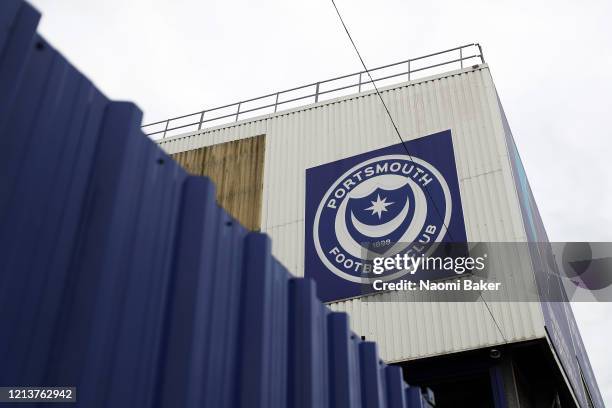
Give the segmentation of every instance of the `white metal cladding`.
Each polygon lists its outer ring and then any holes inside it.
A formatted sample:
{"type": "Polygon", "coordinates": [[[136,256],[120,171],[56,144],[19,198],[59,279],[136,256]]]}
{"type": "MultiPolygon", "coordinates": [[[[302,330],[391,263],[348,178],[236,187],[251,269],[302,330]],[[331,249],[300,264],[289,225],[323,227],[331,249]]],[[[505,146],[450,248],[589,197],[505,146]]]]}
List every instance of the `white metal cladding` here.
{"type": "MultiPolygon", "coordinates": [[[[399,142],[377,94],[370,91],[290,110],[161,140],[159,145],[170,154],[266,133],[262,227],[273,239],[273,254],[297,276],[304,274],[304,239],[305,169],[399,142]]],[[[468,240],[496,242],[526,241],[517,194],[514,186],[497,97],[488,66],[484,64],[469,68],[380,89],[405,141],[448,129],[451,129],[468,240]]],[[[355,331],[379,342],[383,359],[393,361],[463,350],[510,341],[519,341],[545,336],[542,312],[538,304],[489,302],[489,306],[501,328],[503,338],[483,303],[433,303],[367,302],[356,299],[332,304],[332,309],[350,311],[355,331]]],[[[531,274],[526,273],[522,286],[534,284],[531,274]]]]}
{"type": "MultiPolygon", "coordinates": [[[[472,303],[462,302],[378,302],[353,299],[329,305],[335,311],[346,311],[350,316],[352,329],[367,339],[378,342],[382,358],[387,362],[394,362],[468,350],[505,343],[544,337],[543,324],[540,317],[541,313],[540,304],[532,302],[489,302],[488,306],[500,327],[499,331],[496,326],[483,302],[472,303]]],[[[390,296],[401,296],[395,293],[390,296]]]]}

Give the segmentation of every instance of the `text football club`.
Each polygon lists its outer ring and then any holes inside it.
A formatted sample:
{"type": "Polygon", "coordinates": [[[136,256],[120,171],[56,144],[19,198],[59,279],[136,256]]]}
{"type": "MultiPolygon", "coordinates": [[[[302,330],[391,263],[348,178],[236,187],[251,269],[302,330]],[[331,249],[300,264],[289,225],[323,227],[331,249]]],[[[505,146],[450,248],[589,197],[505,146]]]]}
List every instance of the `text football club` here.
{"type": "MultiPolygon", "coordinates": [[[[311,168],[306,170],[306,213],[305,276],[316,279],[320,300],[329,301],[353,297],[368,292],[371,282],[382,277],[371,274],[373,257],[401,255],[418,256],[430,251],[440,242],[466,242],[466,237],[450,130],[443,132],[387,147],[311,168]]],[[[393,271],[383,278],[388,281],[405,277],[407,271],[393,271]]]]}

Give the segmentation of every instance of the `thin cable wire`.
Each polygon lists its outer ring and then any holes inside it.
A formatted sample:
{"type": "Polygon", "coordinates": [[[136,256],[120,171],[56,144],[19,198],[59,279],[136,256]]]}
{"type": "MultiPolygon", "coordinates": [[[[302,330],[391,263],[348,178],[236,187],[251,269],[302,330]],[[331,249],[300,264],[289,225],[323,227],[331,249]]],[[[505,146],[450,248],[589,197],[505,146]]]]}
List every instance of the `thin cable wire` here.
{"type": "Polygon", "coordinates": [[[488,304],[484,298],[482,294],[482,292],[479,293],[479,294],[484,304],[496,326],[505,344],[509,343],[508,342],[508,341],[504,335],[503,330],[502,332],[501,328],[493,314],[488,304]]]}
{"type": "MultiPolygon", "coordinates": [[[[381,102],[398,138],[411,161],[414,161],[412,156],[402,137],[396,124],[385,102],[360,53],[336,5],[334,0],[331,0],[335,10],[346,33],[357,55],[375,90],[378,97],[381,102]]],[[[498,322],[492,312],[488,304],[480,292],[480,296],[484,303],[487,310],[495,324],[496,327],[505,343],[508,343],[498,322]]],[[[444,226],[448,235],[453,242],[454,240],[450,231],[443,218],[439,209],[429,193],[428,189],[424,188],[444,226]]]]}
{"type": "MultiPolygon", "coordinates": [[[[402,137],[396,124],[384,100],[361,55],[344,21],[336,5],[334,0],[331,0],[342,25],[359,59],[364,70],[367,74],[377,94],[394,129],[396,134],[408,156],[410,160],[414,162],[414,160],[405,142],[402,137]]],[[[427,188],[423,188],[433,205],[435,210],[442,222],[450,239],[454,241],[452,234],[445,222],[444,218],[439,210],[435,201],[431,196],[427,188]]]]}

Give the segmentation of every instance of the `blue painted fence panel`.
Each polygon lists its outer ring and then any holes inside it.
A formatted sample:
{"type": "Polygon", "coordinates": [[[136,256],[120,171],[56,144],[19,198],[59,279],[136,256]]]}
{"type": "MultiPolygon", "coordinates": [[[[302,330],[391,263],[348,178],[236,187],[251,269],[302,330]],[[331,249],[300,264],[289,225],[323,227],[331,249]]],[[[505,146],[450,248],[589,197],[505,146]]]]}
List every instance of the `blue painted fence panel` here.
{"type": "Polygon", "coordinates": [[[363,342],[349,329],[347,314],[332,312],[317,299],[314,282],[293,277],[271,254],[271,242],[266,235],[248,232],[215,203],[215,186],[206,178],[189,176],[140,131],[141,113],[133,104],[110,101],[35,32],[40,14],[24,1],[6,0],[0,3],[0,148],[4,156],[0,163],[0,362],[0,386],[76,386],[79,407],[333,407],[422,407],[421,390],[405,386],[400,368],[387,366],[378,359],[375,343],[363,342]]]}

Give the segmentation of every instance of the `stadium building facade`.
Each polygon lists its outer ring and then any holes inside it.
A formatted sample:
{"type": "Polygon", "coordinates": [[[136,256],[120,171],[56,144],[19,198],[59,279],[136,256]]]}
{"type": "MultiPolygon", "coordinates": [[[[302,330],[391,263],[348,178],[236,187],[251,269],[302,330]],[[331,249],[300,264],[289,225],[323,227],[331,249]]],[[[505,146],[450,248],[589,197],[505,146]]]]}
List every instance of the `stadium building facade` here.
{"type": "MultiPolygon", "coordinates": [[[[510,298],[486,302],[485,296],[468,303],[409,298],[397,293],[362,294],[355,286],[365,273],[360,267],[359,237],[377,237],[377,242],[411,240],[424,236],[433,242],[523,242],[544,243],[548,240],[489,69],[477,43],[371,70],[388,113],[364,71],[148,125],[143,130],[190,173],[209,176],[218,186],[217,201],[247,228],[271,235],[273,255],[297,276],[313,277],[317,281],[319,297],[335,311],[347,311],[355,333],[378,343],[385,362],[402,366],[407,382],[432,388],[439,406],[526,407],[557,406],[604,407],[568,302],[518,301],[510,298]]],[[[543,290],[539,276],[546,273],[539,253],[531,251],[507,282],[537,294],[543,290]]],[[[502,265],[496,266],[502,277],[509,276],[502,265]]]]}

